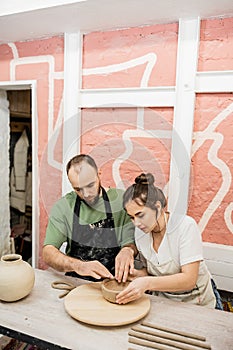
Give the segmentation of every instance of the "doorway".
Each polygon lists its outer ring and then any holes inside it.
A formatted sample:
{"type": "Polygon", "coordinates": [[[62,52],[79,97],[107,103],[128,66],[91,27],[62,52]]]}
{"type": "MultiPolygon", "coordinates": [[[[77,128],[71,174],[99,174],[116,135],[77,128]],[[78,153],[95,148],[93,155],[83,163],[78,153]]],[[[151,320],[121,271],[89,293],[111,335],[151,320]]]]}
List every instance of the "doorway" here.
{"type": "Polygon", "coordinates": [[[16,254],[20,254],[23,260],[32,263],[32,138],[31,115],[31,89],[25,90],[7,90],[7,98],[9,105],[10,146],[9,153],[10,173],[9,190],[10,196],[9,200],[10,204],[10,225],[12,242],[14,243],[12,249],[16,254]]]}
{"type": "Polygon", "coordinates": [[[0,89],[5,90],[9,104],[10,145],[9,146],[10,172],[9,186],[10,186],[9,194],[10,210],[10,222],[11,236],[13,237],[15,252],[21,254],[24,260],[29,262],[34,268],[38,267],[39,235],[39,227],[38,164],[38,150],[37,141],[38,133],[37,129],[36,96],[36,81],[24,81],[22,82],[0,82],[0,89]],[[25,174],[24,178],[20,175],[25,174]],[[20,177],[16,178],[17,174],[20,177]]]}

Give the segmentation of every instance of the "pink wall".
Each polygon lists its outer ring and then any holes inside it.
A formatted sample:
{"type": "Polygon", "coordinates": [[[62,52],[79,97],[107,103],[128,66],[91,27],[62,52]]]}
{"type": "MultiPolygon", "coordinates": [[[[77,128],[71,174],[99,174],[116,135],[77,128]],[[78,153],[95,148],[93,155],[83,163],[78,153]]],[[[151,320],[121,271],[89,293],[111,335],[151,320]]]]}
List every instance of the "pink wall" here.
{"type": "MultiPolygon", "coordinates": [[[[202,232],[204,241],[233,245],[232,208],[232,171],[233,167],[232,148],[230,139],[233,133],[232,121],[233,99],[231,94],[198,94],[195,109],[194,131],[189,206],[188,213],[196,219],[202,232]]],[[[159,139],[151,138],[152,130],[171,130],[173,118],[173,109],[147,109],[138,113],[143,121],[140,135],[136,131],[132,137],[126,138],[130,130],[137,130],[137,110],[133,109],[109,109],[87,110],[83,111],[82,120],[83,133],[82,144],[82,152],[91,152],[99,162],[100,166],[104,169],[102,178],[105,185],[109,184],[114,185],[114,172],[112,166],[117,166],[116,158],[125,158],[118,169],[119,174],[115,179],[121,179],[126,185],[134,180],[135,176],[141,171],[152,171],[156,176],[157,184],[166,190],[169,172],[170,154],[171,143],[169,139],[159,139]],[[125,155],[126,148],[124,144],[127,140],[133,148],[131,155],[125,155]]],[[[168,24],[103,33],[92,33],[85,36],[84,43],[84,67],[87,71],[83,77],[83,88],[140,87],[145,76],[145,71],[149,64],[153,66],[143,86],[173,86],[175,82],[178,29],[177,24],[168,24]],[[105,71],[94,75],[88,74],[88,69],[94,68],[97,70],[106,66],[105,71]],[[147,62],[142,61],[146,54],[147,62]]],[[[233,70],[232,52],[233,48],[233,18],[221,20],[206,20],[201,22],[201,29],[200,48],[198,66],[198,71],[227,70],[233,70]]]]}
{"type": "MultiPolygon", "coordinates": [[[[160,25],[107,32],[101,32],[85,35],[84,40],[84,49],[83,64],[84,68],[103,67],[110,65],[121,64],[149,54],[153,56],[157,57],[156,63],[153,68],[149,78],[148,86],[167,86],[175,84],[175,73],[176,55],[178,31],[178,24],[169,24],[167,25],[160,25]],[[166,75],[163,68],[166,67],[166,75]]],[[[120,66],[119,71],[114,73],[91,76],[83,76],[83,88],[100,88],[139,87],[144,73],[146,64],[137,65],[132,62],[131,67],[122,71],[120,66]]],[[[153,60],[149,57],[147,61],[151,62],[153,60]]]]}
{"type": "Polygon", "coordinates": [[[232,105],[233,99],[230,94],[206,94],[197,96],[194,126],[194,134],[193,147],[197,150],[193,153],[192,162],[192,182],[193,188],[190,199],[189,212],[199,223],[203,232],[203,240],[210,242],[233,245],[232,224],[232,200],[233,192],[232,181],[233,171],[232,144],[233,122],[232,124],[233,110],[232,105]]]}
{"type": "MultiPolygon", "coordinates": [[[[137,174],[142,171],[151,171],[155,175],[157,184],[166,191],[169,174],[171,139],[166,137],[154,138],[153,130],[171,131],[173,119],[173,108],[147,108],[143,111],[132,108],[99,108],[82,110],[82,127],[81,150],[93,154],[102,171],[103,186],[119,184],[122,180],[125,186],[132,182],[137,174]],[[132,153],[126,154],[126,144],[132,146],[132,153]]],[[[232,94],[198,94],[196,99],[193,145],[192,166],[190,189],[189,214],[193,216],[200,225],[204,241],[233,245],[232,224],[232,174],[233,164],[231,140],[233,135],[231,105],[233,101],[232,94]],[[227,109],[230,111],[222,117],[220,113],[227,109]]],[[[62,137],[61,119],[62,113],[64,42],[62,37],[0,45],[0,81],[10,81],[14,75],[16,80],[37,80],[38,129],[40,196],[40,247],[44,238],[48,212],[52,204],[61,195],[62,149],[61,145],[62,137]],[[59,131],[58,136],[55,131],[58,126],[59,131]]],[[[85,68],[83,76],[83,88],[103,88],[153,86],[175,86],[178,24],[166,24],[108,32],[91,33],[84,36],[83,67],[85,68]],[[103,69],[103,73],[91,74],[91,68],[103,69]]],[[[233,70],[232,52],[233,48],[233,18],[221,20],[209,20],[201,22],[201,38],[198,71],[225,70],[233,70]]],[[[43,267],[43,263],[40,259],[40,266],[43,267]]]]}
{"type": "MultiPolygon", "coordinates": [[[[123,108],[88,110],[84,110],[82,116],[82,151],[91,153],[98,161],[99,166],[103,169],[102,178],[104,185],[119,185],[122,181],[126,187],[134,179],[135,175],[143,171],[151,171],[156,177],[158,185],[164,187],[168,180],[171,143],[171,139],[154,139],[152,130],[161,129],[171,131],[173,118],[173,108],[167,108],[149,108],[140,111],[134,108],[123,108]],[[132,144],[133,151],[123,163],[119,166],[118,177],[113,169],[115,159],[124,157],[126,141],[132,144]],[[137,118],[143,118],[143,129],[137,131],[138,127],[137,118]],[[135,132],[131,138],[127,141],[127,134],[130,130],[135,132]],[[142,138],[142,131],[145,134],[142,138]]],[[[177,23],[167,25],[161,25],[108,32],[92,33],[84,36],[83,66],[86,72],[83,76],[83,88],[116,88],[162,86],[171,86],[175,84],[178,27],[177,23]],[[92,75],[87,73],[90,68],[105,69],[104,73],[92,75]],[[163,73],[166,66],[166,74],[163,73]]]]}
{"type": "Polygon", "coordinates": [[[40,218],[39,226],[40,228],[40,247],[42,244],[46,228],[48,212],[52,204],[61,194],[61,178],[62,156],[62,150],[59,137],[55,144],[54,148],[50,141],[55,139],[55,129],[59,122],[59,113],[62,105],[63,87],[64,55],[64,46],[63,37],[56,37],[52,38],[25,42],[19,42],[8,44],[0,45],[0,81],[23,80],[36,80],[37,92],[38,129],[37,133],[38,139],[39,181],[40,185],[39,194],[40,218]],[[47,159],[50,152],[59,165],[54,166],[54,163],[47,159]]]}
{"type": "MultiPolygon", "coordinates": [[[[193,190],[191,194],[189,209],[189,213],[198,221],[203,233],[202,234],[205,241],[229,245],[233,245],[233,228],[232,224],[233,220],[232,211],[233,185],[232,181],[233,175],[233,159],[232,146],[233,124],[233,99],[232,94],[201,94],[197,95],[194,124],[194,132],[193,149],[199,143],[197,151],[193,153],[192,163],[193,171],[192,184],[193,182],[193,190]]],[[[201,26],[201,35],[198,66],[198,71],[222,71],[233,70],[233,60],[232,56],[233,48],[233,18],[226,19],[202,21],[201,26]]]]}

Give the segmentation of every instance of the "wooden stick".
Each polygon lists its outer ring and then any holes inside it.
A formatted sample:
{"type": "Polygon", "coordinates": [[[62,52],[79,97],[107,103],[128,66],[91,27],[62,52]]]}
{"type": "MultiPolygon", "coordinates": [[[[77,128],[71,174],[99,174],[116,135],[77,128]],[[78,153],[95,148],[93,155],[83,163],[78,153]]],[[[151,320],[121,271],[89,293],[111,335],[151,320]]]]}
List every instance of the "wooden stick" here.
{"type": "Polygon", "coordinates": [[[130,336],[136,337],[140,339],[146,340],[157,344],[157,343],[170,346],[173,347],[184,350],[196,350],[201,348],[195,346],[175,341],[169,339],[161,338],[156,336],[140,333],[142,332],[136,332],[131,330],[129,333],[130,336]]]}
{"type": "Polygon", "coordinates": [[[135,344],[143,346],[145,346],[159,350],[174,350],[174,347],[170,347],[154,343],[153,343],[149,341],[138,339],[133,337],[129,337],[129,342],[135,344]]]}
{"type": "Polygon", "coordinates": [[[190,333],[182,331],[179,331],[165,327],[163,327],[159,325],[155,325],[145,321],[144,322],[143,320],[142,325],[152,328],[160,330],[166,332],[173,333],[179,335],[180,335],[191,338],[200,340],[201,341],[206,341],[206,338],[202,336],[197,335],[190,333]]]}
{"type": "Polygon", "coordinates": [[[202,341],[196,340],[192,338],[185,337],[183,336],[170,333],[167,333],[155,330],[149,329],[146,328],[139,325],[137,325],[130,328],[134,331],[140,332],[163,338],[172,340],[193,345],[204,348],[209,349],[211,349],[211,346],[208,344],[202,341]]]}

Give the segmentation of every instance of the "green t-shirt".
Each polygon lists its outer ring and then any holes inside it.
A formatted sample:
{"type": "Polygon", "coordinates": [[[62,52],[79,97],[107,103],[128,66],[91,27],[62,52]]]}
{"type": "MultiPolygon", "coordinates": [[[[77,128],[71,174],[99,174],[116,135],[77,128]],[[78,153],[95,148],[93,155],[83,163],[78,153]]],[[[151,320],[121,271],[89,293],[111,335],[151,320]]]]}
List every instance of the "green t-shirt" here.
{"type": "MultiPolygon", "coordinates": [[[[64,242],[67,242],[66,252],[69,256],[72,235],[73,223],[74,208],[77,196],[73,190],[56,202],[52,208],[46,232],[46,236],[44,241],[44,245],[52,245],[59,249],[64,242]]],[[[134,243],[134,226],[122,206],[122,201],[123,191],[119,189],[110,188],[107,192],[114,220],[116,236],[119,246],[122,247],[128,244],[134,243]]],[[[91,207],[82,202],[80,208],[80,224],[91,224],[106,218],[106,215],[103,197],[100,197],[97,203],[91,207]]]]}

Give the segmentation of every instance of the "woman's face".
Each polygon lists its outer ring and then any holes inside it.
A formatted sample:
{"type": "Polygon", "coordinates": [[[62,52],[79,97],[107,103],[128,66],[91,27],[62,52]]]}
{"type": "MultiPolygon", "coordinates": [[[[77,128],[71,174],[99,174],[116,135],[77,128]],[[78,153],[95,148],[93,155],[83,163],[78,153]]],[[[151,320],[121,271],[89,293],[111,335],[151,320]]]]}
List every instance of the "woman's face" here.
{"type": "Polygon", "coordinates": [[[140,205],[133,200],[130,200],[125,206],[125,208],[127,212],[135,226],[142,230],[145,233],[149,233],[158,226],[158,223],[156,219],[156,210],[150,208],[143,205],[144,204],[140,205]]]}

